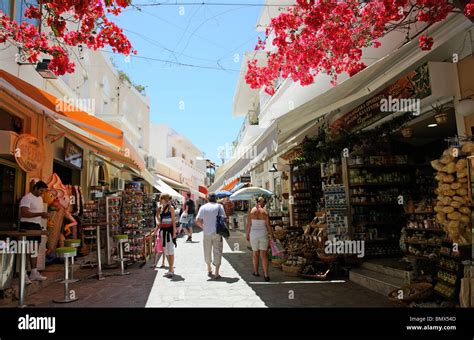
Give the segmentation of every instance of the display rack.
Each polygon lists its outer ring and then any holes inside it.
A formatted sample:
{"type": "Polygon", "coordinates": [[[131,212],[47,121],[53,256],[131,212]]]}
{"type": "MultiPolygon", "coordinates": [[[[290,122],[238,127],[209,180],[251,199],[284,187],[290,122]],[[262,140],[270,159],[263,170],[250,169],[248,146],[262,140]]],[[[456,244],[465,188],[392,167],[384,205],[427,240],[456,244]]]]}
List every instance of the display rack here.
{"type": "Polygon", "coordinates": [[[293,223],[295,227],[301,227],[310,223],[315,216],[315,212],[319,210],[319,205],[322,197],[321,178],[319,175],[320,171],[317,167],[309,168],[300,168],[294,167],[291,174],[291,195],[293,218],[293,223]]]}
{"type": "Polygon", "coordinates": [[[347,212],[347,206],[346,195],[344,185],[340,184],[328,184],[323,187],[327,227],[328,225],[327,234],[329,239],[344,240],[350,239],[347,212]]]}
{"type": "Polygon", "coordinates": [[[434,289],[435,293],[445,298],[452,300],[458,300],[461,282],[464,272],[462,261],[468,258],[471,250],[470,246],[465,247],[461,246],[455,246],[449,239],[442,242],[439,255],[441,256],[437,267],[438,271],[435,279],[436,283],[434,289]]]}
{"type": "Polygon", "coordinates": [[[354,240],[365,240],[366,252],[366,257],[391,257],[400,255],[399,240],[401,225],[405,224],[405,216],[403,212],[403,203],[411,194],[412,186],[411,166],[408,162],[408,155],[382,155],[376,156],[349,158],[346,163],[347,172],[346,183],[350,205],[350,217],[354,240]]]}
{"type": "MultiPolygon", "coordinates": [[[[79,228],[81,240],[81,253],[85,255],[92,256],[92,252],[96,250],[97,238],[97,226],[99,222],[99,201],[90,201],[85,203],[84,202],[84,207],[83,212],[79,219],[79,228]]],[[[93,267],[97,264],[94,259],[90,258],[91,259],[83,259],[81,267],[93,267]]]]}
{"type": "Polygon", "coordinates": [[[274,228],[274,227],[279,226],[284,228],[288,228],[290,224],[289,218],[289,214],[285,212],[277,211],[270,211],[269,214],[270,225],[274,228]]]}
{"type": "Polygon", "coordinates": [[[140,189],[134,186],[128,186],[122,194],[122,212],[121,216],[122,220],[122,233],[128,235],[129,241],[129,245],[125,255],[129,260],[133,262],[146,260],[145,237],[147,232],[144,207],[145,195],[140,189]]]}

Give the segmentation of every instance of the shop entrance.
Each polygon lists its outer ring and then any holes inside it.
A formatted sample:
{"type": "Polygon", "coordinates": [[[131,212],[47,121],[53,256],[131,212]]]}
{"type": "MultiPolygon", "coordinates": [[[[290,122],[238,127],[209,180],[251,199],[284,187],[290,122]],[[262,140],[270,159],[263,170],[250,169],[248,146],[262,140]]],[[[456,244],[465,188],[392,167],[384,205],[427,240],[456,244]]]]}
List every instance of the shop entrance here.
{"type": "Polygon", "coordinates": [[[81,171],[77,169],[74,169],[55,160],[53,164],[53,173],[56,173],[59,177],[64,185],[80,185],[81,179],[81,171]]]}
{"type": "Polygon", "coordinates": [[[17,228],[19,214],[18,209],[18,205],[20,197],[21,188],[23,184],[24,177],[22,171],[12,163],[8,161],[0,159],[0,230],[11,230],[17,228]]]}

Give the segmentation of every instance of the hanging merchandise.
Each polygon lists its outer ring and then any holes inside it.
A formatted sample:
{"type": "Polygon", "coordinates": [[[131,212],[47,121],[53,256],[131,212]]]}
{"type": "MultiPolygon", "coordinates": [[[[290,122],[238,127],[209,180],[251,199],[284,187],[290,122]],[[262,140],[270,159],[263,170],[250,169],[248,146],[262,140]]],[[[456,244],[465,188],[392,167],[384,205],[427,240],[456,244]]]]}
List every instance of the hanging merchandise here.
{"type": "Polygon", "coordinates": [[[134,183],[128,185],[122,195],[122,207],[121,211],[122,229],[122,233],[128,235],[129,241],[129,251],[124,255],[134,262],[137,261],[145,261],[146,254],[145,243],[145,238],[148,231],[146,227],[146,216],[144,207],[145,199],[145,194],[141,191],[139,186],[134,183]]]}
{"type": "Polygon", "coordinates": [[[432,167],[439,172],[435,177],[438,182],[437,195],[437,203],[434,209],[437,212],[436,219],[447,233],[449,238],[455,243],[459,245],[470,245],[472,242],[470,199],[468,195],[468,170],[466,157],[474,152],[474,143],[470,142],[463,145],[461,149],[454,148],[450,148],[444,151],[441,158],[431,162],[432,167]]]}

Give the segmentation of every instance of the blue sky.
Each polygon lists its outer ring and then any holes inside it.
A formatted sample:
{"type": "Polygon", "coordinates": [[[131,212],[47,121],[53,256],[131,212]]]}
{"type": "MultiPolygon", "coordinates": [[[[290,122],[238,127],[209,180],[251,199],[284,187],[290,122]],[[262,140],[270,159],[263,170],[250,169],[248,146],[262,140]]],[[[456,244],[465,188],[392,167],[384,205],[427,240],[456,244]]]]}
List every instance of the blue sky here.
{"type": "MultiPolygon", "coordinates": [[[[186,136],[211,159],[220,164],[218,157],[218,148],[235,139],[241,126],[243,118],[232,118],[232,103],[240,68],[243,53],[254,48],[258,34],[254,29],[261,10],[262,6],[246,6],[175,5],[165,6],[142,7],[142,12],[135,9],[128,9],[114,20],[122,27],[141,58],[131,57],[130,62],[126,62],[122,56],[113,55],[115,64],[130,76],[133,82],[147,87],[146,92],[151,100],[151,121],[169,124],[178,132],[186,136]],[[209,67],[222,67],[228,71],[190,67],[146,59],[150,58],[209,67]],[[238,57],[237,63],[234,59],[237,53],[238,57]]],[[[246,0],[238,3],[263,3],[263,0],[246,0]]],[[[147,0],[138,0],[133,3],[147,3],[147,0]]]]}

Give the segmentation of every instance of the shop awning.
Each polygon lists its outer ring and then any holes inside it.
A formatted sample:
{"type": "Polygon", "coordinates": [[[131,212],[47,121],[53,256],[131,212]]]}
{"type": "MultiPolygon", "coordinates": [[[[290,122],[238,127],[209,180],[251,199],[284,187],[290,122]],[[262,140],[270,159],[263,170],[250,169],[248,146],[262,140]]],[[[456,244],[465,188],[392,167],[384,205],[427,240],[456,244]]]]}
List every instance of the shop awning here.
{"type": "Polygon", "coordinates": [[[178,190],[189,191],[189,188],[179,182],[176,181],[161,175],[157,174],[156,176],[164,182],[168,184],[170,186],[178,190]]]}
{"type": "Polygon", "coordinates": [[[232,188],[239,182],[239,178],[234,178],[233,180],[224,185],[220,191],[231,191],[232,188]]]}
{"type": "Polygon", "coordinates": [[[208,194],[208,190],[207,188],[203,186],[199,186],[198,191],[203,194],[206,195],[208,194]]]}
{"type": "Polygon", "coordinates": [[[115,127],[101,120],[94,116],[73,107],[66,102],[43,90],[38,88],[19,78],[3,70],[0,70],[0,78],[5,80],[17,90],[58,115],[58,118],[61,118],[120,148],[123,146],[123,132],[115,127]]]}
{"type": "Polygon", "coordinates": [[[180,200],[184,200],[184,197],[168,185],[163,181],[149,171],[145,170],[141,172],[141,173],[145,180],[161,193],[165,193],[170,195],[171,197],[176,198],[180,200]]]}
{"type": "Polygon", "coordinates": [[[113,149],[91,139],[81,134],[80,129],[74,130],[74,127],[68,126],[67,122],[63,122],[52,120],[50,121],[55,125],[61,130],[65,132],[75,143],[86,145],[90,150],[99,154],[103,156],[119,162],[135,170],[139,170],[138,166],[131,159],[120,152],[113,149]]]}
{"type": "Polygon", "coordinates": [[[191,193],[198,197],[205,199],[206,199],[206,195],[199,191],[192,189],[191,188],[191,193]]]}
{"type": "Polygon", "coordinates": [[[231,188],[233,189],[229,192],[233,193],[242,188],[246,186],[247,185],[249,184],[247,183],[240,183],[242,182],[238,183],[234,188],[231,188]]]}

